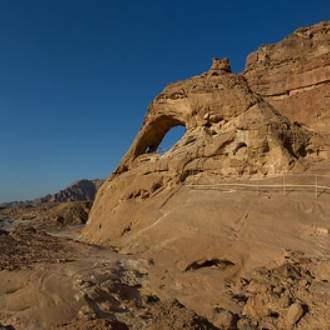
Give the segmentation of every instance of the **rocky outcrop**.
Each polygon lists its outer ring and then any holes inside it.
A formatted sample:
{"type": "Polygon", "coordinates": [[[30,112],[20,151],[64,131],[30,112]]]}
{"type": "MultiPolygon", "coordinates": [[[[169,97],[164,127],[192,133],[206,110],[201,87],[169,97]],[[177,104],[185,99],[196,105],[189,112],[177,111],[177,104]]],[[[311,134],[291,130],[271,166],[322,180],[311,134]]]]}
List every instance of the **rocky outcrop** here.
{"type": "Polygon", "coordinates": [[[310,27],[301,28],[278,43],[263,46],[248,56],[245,69],[243,73],[249,84],[250,88],[261,96],[292,121],[297,121],[319,131],[328,131],[330,124],[330,21],[320,23],[310,27]]]}
{"type": "Polygon", "coordinates": [[[157,203],[165,203],[168,197],[184,184],[204,180],[216,180],[221,181],[235,177],[247,178],[286,173],[302,165],[309,156],[306,150],[314,133],[298,124],[291,122],[260,96],[252,91],[244,77],[230,72],[230,66],[227,59],[214,59],[210,70],[200,75],[168,85],[150,104],[142,126],[132,145],[114,173],[101,188],[91,213],[86,232],[88,237],[102,243],[110,238],[117,240],[135,224],[132,214],[149,219],[151,223],[158,218],[157,203]],[[178,125],[185,126],[185,135],[168,151],[161,154],[157,152],[157,148],[168,131],[178,125]]]}
{"type": "Polygon", "coordinates": [[[203,170],[216,168],[222,174],[263,174],[281,172],[288,169],[301,154],[309,138],[309,133],[297,125],[292,124],[259,96],[251,92],[244,78],[238,75],[230,73],[228,60],[215,59],[209,71],[199,76],[167,86],[164,90],[151,104],[141,129],[133,144],[116,172],[118,174],[122,173],[138,164],[144,163],[145,158],[153,158],[152,169],[155,169],[155,162],[161,167],[175,165],[171,172],[183,179],[191,172],[198,170],[195,163],[200,162],[206,163],[203,170]],[[186,134],[177,146],[171,152],[159,157],[154,153],[167,132],[173,127],[178,125],[186,126],[186,134]],[[175,161],[169,162],[173,157],[175,161]]]}
{"type": "MultiPolygon", "coordinates": [[[[268,95],[253,79],[256,75],[256,64],[248,66],[251,71],[240,74],[232,73],[227,59],[214,59],[209,71],[188,79],[169,84],[150,104],[141,128],[131,146],[114,173],[104,183],[98,192],[82,236],[90,242],[116,247],[119,252],[142,256],[156,265],[154,277],[161,278],[154,289],[160,297],[170,292],[179,297],[183,304],[198,314],[225,328],[240,317],[238,329],[257,326],[271,329],[297,327],[303,329],[317,321],[317,308],[311,302],[313,298],[304,296],[304,290],[296,295],[290,283],[281,285],[282,269],[274,284],[283,291],[276,294],[271,287],[256,292],[241,286],[229,297],[227,288],[254,269],[271,265],[277,268],[286,249],[321,255],[329,252],[328,221],[330,209],[327,195],[315,201],[315,195],[303,191],[288,193],[281,188],[281,192],[251,192],[248,186],[263,184],[273,186],[284,182],[282,175],[309,173],[317,166],[322,165],[325,173],[329,175],[325,134],[320,125],[311,125],[312,121],[300,121],[294,115],[299,109],[289,113],[272,99],[271,82],[268,95]],[[179,124],[185,128],[185,133],[173,147],[164,153],[157,152],[159,145],[168,131],[179,124]],[[234,185],[238,182],[248,188],[242,191],[234,188],[217,189],[219,184],[228,183],[234,185]],[[245,306],[243,311],[233,305],[233,299],[241,306],[245,306]],[[290,301],[283,308],[281,299],[290,301]],[[303,308],[303,316],[298,306],[303,308]]],[[[313,66],[314,58],[306,56],[300,70],[313,66]]],[[[299,58],[300,47],[288,47],[292,57],[299,58]]],[[[298,175],[294,184],[306,184],[306,178],[298,175]]],[[[327,83],[323,82],[316,86],[323,86],[319,95],[325,95],[327,83]]],[[[265,274],[263,283],[270,281],[265,274]]],[[[314,46],[310,45],[310,52],[314,53],[314,46]]],[[[265,66],[262,75],[267,77],[265,66]]],[[[299,269],[303,278],[307,275],[299,269]]],[[[320,24],[321,31],[327,26],[320,24]]]]}
{"type": "Polygon", "coordinates": [[[134,225],[131,214],[156,220],[159,214],[151,208],[158,208],[152,203],[158,199],[165,201],[166,197],[185,184],[193,182],[221,182],[229,178],[247,178],[294,172],[305,171],[315,162],[330,159],[330,135],[328,130],[330,126],[330,22],[323,22],[310,27],[299,29],[278,43],[264,46],[248,56],[245,70],[240,74],[232,74],[228,58],[214,58],[210,70],[192,78],[170,84],[151,102],[141,128],[127,153],[114,173],[106,182],[98,195],[90,216],[87,235],[101,242],[112,238],[121,239],[121,235],[134,225]],[[185,127],[185,134],[168,152],[160,154],[157,149],[167,132],[172,128],[179,125],[185,127]]]}

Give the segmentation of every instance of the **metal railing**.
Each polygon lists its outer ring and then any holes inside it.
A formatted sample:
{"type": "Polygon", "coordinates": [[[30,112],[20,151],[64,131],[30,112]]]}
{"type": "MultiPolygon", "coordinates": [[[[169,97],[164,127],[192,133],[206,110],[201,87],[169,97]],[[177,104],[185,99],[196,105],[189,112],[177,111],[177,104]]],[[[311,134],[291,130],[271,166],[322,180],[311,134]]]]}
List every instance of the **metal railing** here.
{"type": "Polygon", "coordinates": [[[284,194],[295,191],[300,191],[313,192],[316,199],[323,193],[330,193],[330,175],[303,174],[295,174],[291,175],[272,175],[261,178],[252,177],[248,179],[238,179],[237,176],[221,176],[221,182],[217,182],[220,178],[213,178],[213,181],[208,178],[208,181],[203,182],[203,177],[199,178],[201,182],[184,183],[185,186],[191,189],[200,190],[209,190],[236,191],[240,190],[261,192],[272,191],[282,192],[284,194]]]}

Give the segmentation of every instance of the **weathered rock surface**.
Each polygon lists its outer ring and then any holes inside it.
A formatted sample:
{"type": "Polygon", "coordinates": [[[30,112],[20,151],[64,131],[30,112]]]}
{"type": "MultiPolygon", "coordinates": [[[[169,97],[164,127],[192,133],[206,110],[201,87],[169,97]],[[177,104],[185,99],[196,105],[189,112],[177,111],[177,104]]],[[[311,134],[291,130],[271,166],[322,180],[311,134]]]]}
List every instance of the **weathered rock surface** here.
{"type": "Polygon", "coordinates": [[[251,89],[263,97],[284,115],[288,117],[291,121],[297,121],[316,130],[324,131],[329,135],[330,119],[330,21],[320,23],[310,27],[300,28],[280,42],[273,44],[263,46],[248,56],[245,69],[243,73],[251,89]]]}
{"type": "MultiPolygon", "coordinates": [[[[228,59],[214,59],[210,70],[197,76],[168,85],[151,103],[135,140],[111,177],[107,179],[98,192],[83,235],[90,242],[114,246],[122,253],[135,254],[154,261],[157,266],[151,278],[155,293],[162,301],[174,296],[185,306],[223,329],[233,324],[239,329],[289,329],[295,319],[295,327],[303,329],[310,326],[321,327],[329,321],[326,312],[317,301],[326,282],[311,278],[304,265],[282,262],[286,249],[299,250],[309,255],[323,256],[330,253],[328,221],[330,214],[329,194],[313,191],[315,179],[307,174],[322,174],[322,185],[329,186],[329,126],[327,120],[329,85],[328,77],[329,57],[329,23],[325,22],[308,28],[301,29],[277,44],[266,46],[249,56],[246,68],[242,74],[232,74],[228,59]],[[185,126],[185,135],[166,153],[157,153],[157,148],[168,131],[178,125],[185,126]],[[250,186],[279,185],[281,192],[250,191],[250,186]],[[285,186],[290,178],[296,187],[302,184],[311,187],[309,191],[293,189],[288,193],[285,186]],[[246,189],[219,189],[218,184],[244,184],[246,189]],[[288,313],[291,304],[300,304],[304,313],[288,313]],[[257,268],[256,274],[248,276],[257,268]]],[[[316,259],[309,259],[305,262],[311,267],[316,259]]]]}
{"type": "MultiPolygon", "coordinates": [[[[240,75],[231,73],[228,59],[214,59],[209,71],[200,75],[168,85],[151,103],[139,132],[132,145],[114,173],[106,182],[100,191],[91,214],[86,234],[90,239],[103,243],[110,239],[121,239],[122,234],[137,223],[132,216],[150,219],[149,225],[156,221],[160,214],[154,211],[184,184],[204,180],[221,182],[229,178],[258,178],[271,175],[306,171],[312,163],[329,158],[330,143],[323,129],[330,126],[313,125],[313,114],[326,114],[329,90],[328,70],[330,61],[328,48],[329,38],[329,23],[321,23],[309,28],[301,29],[277,44],[265,46],[248,57],[246,70],[240,75]],[[173,127],[178,125],[185,126],[186,132],[180,141],[170,150],[163,154],[157,153],[157,148],[167,132],[173,127]],[[271,95],[283,95],[281,103],[275,102],[271,95]],[[294,99],[303,100],[301,104],[294,103],[294,99]],[[318,87],[317,97],[311,94],[318,87]],[[300,93],[292,93],[292,100],[289,92],[298,90],[300,93]],[[301,108],[307,104],[314,109],[301,108]]],[[[327,123],[322,116],[320,123],[327,123]]]]}
{"type": "Polygon", "coordinates": [[[312,129],[316,132],[306,150],[311,153],[316,154],[318,159],[328,159],[330,154],[330,136],[329,132],[330,122],[330,22],[326,21],[310,27],[300,28],[283,40],[277,43],[263,46],[248,56],[245,69],[243,73],[251,89],[262,97],[282,114],[289,118],[293,122],[298,122],[312,129]]]}
{"type": "Polygon", "coordinates": [[[239,297],[243,302],[243,307],[239,317],[239,323],[251,324],[254,329],[318,329],[327,328],[329,323],[329,317],[326,311],[328,304],[327,300],[330,294],[328,282],[322,280],[315,269],[321,268],[325,271],[326,277],[330,276],[327,270],[329,260],[326,261],[325,258],[310,258],[298,252],[294,252],[287,255],[284,262],[279,266],[269,269],[263,267],[245,275],[240,281],[239,285],[229,289],[232,293],[233,297],[239,297]]]}

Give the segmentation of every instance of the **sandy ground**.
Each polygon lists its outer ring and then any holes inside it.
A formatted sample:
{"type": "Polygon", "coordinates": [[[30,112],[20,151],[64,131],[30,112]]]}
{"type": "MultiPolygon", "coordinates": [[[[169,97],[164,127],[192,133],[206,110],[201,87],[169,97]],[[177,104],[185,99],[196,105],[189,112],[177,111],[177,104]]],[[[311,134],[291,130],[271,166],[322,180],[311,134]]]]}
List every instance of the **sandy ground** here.
{"type": "Polygon", "coordinates": [[[151,261],[120,255],[111,250],[98,247],[75,241],[67,238],[54,236],[20,225],[17,229],[11,232],[2,231],[0,237],[1,252],[0,271],[1,280],[0,289],[0,319],[2,324],[19,329],[135,329],[148,328],[152,329],[213,328],[209,322],[186,308],[174,299],[161,302],[158,297],[143,289],[143,283],[149,279],[149,268],[153,266],[151,261]]]}
{"type": "MultiPolygon", "coordinates": [[[[200,190],[183,187],[162,209],[158,220],[141,228],[133,228],[124,235],[121,244],[113,247],[101,247],[83,242],[81,234],[83,224],[55,225],[52,221],[48,231],[44,221],[50,217],[23,217],[24,210],[15,211],[1,210],[2,228],[0,238],[0,323],[8,328],[21,329],[330,329],[329,303],[330,299],[330,260],[329,219],[330,211],[329,196],[322,194],[317,200],[313,194],[300,192],[288,193],[267,193],[200,190]]],[[[28,209],[29,214],[40,211],[28,209]]]]}

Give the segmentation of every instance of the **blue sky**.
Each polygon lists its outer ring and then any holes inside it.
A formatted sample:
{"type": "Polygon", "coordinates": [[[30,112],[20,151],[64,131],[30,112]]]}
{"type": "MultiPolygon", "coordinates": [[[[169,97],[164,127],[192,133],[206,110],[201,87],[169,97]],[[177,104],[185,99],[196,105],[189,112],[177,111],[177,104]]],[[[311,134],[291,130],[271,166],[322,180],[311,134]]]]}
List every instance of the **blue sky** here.
{"type": "Polygon", "coordinates": [[[234,71],[239,71],[243,68],[247,54],[263,44],[278,41],[298,27],[315,23],[330,18],[330,0],[227,1],[143,0],[138,1],[84,0],[0,0],[0,201],[27,199],[55,191],[80,178],[104,177],[112,171],[131,143],[141,124],[147,105],[167,83],[194,75],[207,70],[212,56],[229,57],[234,71]]]}

